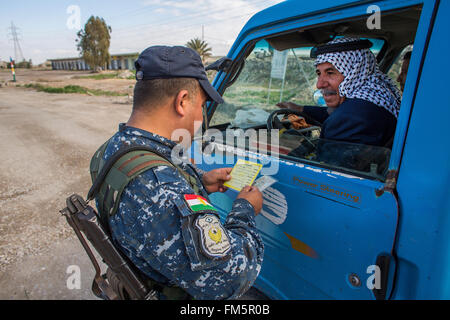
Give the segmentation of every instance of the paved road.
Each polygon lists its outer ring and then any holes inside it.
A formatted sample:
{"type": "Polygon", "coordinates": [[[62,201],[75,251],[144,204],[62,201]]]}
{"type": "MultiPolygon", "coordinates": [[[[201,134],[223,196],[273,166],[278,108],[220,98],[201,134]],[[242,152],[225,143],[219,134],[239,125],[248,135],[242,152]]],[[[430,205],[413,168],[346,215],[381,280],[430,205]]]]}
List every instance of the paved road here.
{"type": "MultiPolygon", "coordinates": [[[[64,206],[66,197],[74,192],[85,195],[90,186],[90,179],[88,170],[90,158],[99,145],[108,139],[117,129],[118,123],[126,121],[131,110],[131,104],[127,102],[127,97],[95,97],[73,94],[58,95],[38,92],[28,89],[7,86],[0,88],[0,149],[2,153],[0,164],[0,299],[98,299],[89,291],[94,272],[89,260],[72,230],[58,211],[64,206]],[[68,290],[66,283],[68,277],[67,270],[70,265],[79,265],[81,272],[81,289],[68,290]]],[[[251,292],[243,298],[254,299],[262,298],[257,292],[251,292]]]]}

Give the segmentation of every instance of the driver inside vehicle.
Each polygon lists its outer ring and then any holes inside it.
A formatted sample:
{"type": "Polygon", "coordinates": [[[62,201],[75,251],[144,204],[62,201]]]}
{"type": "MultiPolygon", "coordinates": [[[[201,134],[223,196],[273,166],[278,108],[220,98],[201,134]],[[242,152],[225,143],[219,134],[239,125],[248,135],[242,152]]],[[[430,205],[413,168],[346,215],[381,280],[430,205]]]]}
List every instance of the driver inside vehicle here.
{"type": "MultiPolygon", "coordinates": [[[[368,40],[363,40],[356,38],[345,37],[335,39],[324,45],[313,48],[310,55],[317,60],[314,63],[318,77],[316,86],[321,91],[328,108],[313,106],[300,106],[290,102],[281,102],[276,106],[302,112],[322,124],[320,138],[323,139],[375,146],[390,147],[395,130],[401,99],[400,93],[390,78],[379,70],[374,54],[369,49],[373,44],[368,40]]],[[[290,153],[295,154],[296,149],[290,153]]]]}

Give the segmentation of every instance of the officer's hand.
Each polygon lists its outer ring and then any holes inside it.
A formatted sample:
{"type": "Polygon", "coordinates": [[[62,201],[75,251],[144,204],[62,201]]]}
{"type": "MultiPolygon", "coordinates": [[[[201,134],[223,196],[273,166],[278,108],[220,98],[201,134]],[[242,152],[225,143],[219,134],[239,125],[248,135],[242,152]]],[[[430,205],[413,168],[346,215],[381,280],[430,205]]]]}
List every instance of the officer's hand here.
{"type": "Polygon", "coordinates": [[[231,174],[232,168],[221,168],[219,169],[215,169],[205,173],[203,176],[202,181],[205,188],[208,193],[219,192],[225,192],[228,188],[222,184],[231,179],[231,174]]]}
{"type": "Polygon", "coordinates": [[[262,208],[263,199],[262,194],[257,187],[251,186],[245,186],[238,195],[237,198],[242,198],[246,200],[253,206],[255,212],[255,216],[259,214],[262,208]]]}
{"type": "Polygon", "coordinates": [[[294,103],[290,102],[280,102],[275,105],[281,108],[284,108],[298,111],[302,112],[303,110],[303,106],[300,106],[294,103]]]}

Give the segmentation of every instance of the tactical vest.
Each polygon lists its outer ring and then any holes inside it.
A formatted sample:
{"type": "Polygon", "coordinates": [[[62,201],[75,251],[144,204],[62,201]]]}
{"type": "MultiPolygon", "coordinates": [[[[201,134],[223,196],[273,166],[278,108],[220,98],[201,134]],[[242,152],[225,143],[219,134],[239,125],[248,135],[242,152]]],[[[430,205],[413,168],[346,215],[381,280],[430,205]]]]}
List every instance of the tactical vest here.
{"type": "MultiPolygon", "coordinates": [[[[191,186],[196,194],[201,194],[201,188],[197,179],[162,155],[148,146],[138,145],[127,146],[120,149],[106,161],[103,160],[104,153],[110,140],[108,140],[96,151],[90,162],[90,172],[93,185],[89,191],[87,197],[87,201],[97,199],[98,212],[102,223],[109,230],[109,225],[108,218],[116,214],[122,193],[128,183],[140,174],[152,168],[163,165],[174,167],[187,181],[191,186]]],[[[177,300],[180,299],[188,299],[189,295],[181,288],[162,285],[147,277],[150,286],[163,294],[169,299],[177,300]]]]}
{"type": "Polygon", "coordinates": [[[176,165],[164,156],[148,146],[138,145],[133,145],[122,148],[114,154],[106,161],[103,160],[103,155],[110,140],[108,140],[96,151],[90,162],[90,173],[93,184],[87,196],[88,200],[97,199],[98,210],[103,223],[107,225],[108,218],[116,214],[122,193],[128,183],[140,174],[152,168],[163,165],[174,167],[183,176],[193,189],[196,194],[200,194],[201,187],[198,184],[198,180],[180,167],[176,165]]]}

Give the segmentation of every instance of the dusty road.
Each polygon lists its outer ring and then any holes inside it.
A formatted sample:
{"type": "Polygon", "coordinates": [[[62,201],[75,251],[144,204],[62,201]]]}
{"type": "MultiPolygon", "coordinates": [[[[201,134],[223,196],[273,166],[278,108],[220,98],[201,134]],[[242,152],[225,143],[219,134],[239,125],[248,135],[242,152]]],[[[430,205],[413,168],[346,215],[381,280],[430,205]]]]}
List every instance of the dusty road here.
{"type": "MultiPolygon", "coordinates": [[[[95,75],[88,71],[49,70],[19,69],[16,72],[16,76],[19,84],[23,85],[31,83],[38,83],[44,86],[59,87],[63,87],[69,85],[76,85],[90,89],[98,89],[108,91],[113,91],[122,94],[128,94],[132,95],[135,80],[123,79],[116,78],[112,79],[95,80],[90,78],[85,78],[95,75]]],[[[0,70],[0,84],[8,81],[12,79],[10,71],[6,70],[0,70]]],[[[116,73],[113,71],[107,71],[103,73],[116,73]]]]}
{"type": "Polygon", "coordinates": [[[132,104],[123,104],[124,97],[91,97],[83,95],[60,95],[37,92],[20,88],[0,88],[0,148],[2,155],[0,172],[0,299],[86,299],[95,298],[90,292],[93,269],[87,257],[73,232],[58,212],[63,206],[65,197],[73,193],[85,194],[91,184],[88,170],[90,158],[98,146],[114,133],[118,123],[127,121],[132,104]],[[68,290],[66,286],[66,271],[69,265],[77,265],[81,268],[82,282],[81,290],[68,290]]]}
{"type": "MultiPolygon", "coordinates": [[[[90,291],[94,270],[88,258],[72,230],[58,211],[65,205],[65,198],[74,192],[85,196],[90,186],[89,167],[90,158],[97,148],[117,130],[118,124],[127,120],[132,107],[127,97],[90,96],[78,94],[50,94],[9,85],[0,89],[0,148],[1,152],[0,171],[0,299],[97,299],[90,291]],[[66,283],[68,277],[67,268],[72,265],[78,265],[81,270],[81,289],[68,290],[66,283]]],[[[242,298],[255,299],[260,295],[252,291],[242,298]]]]}

